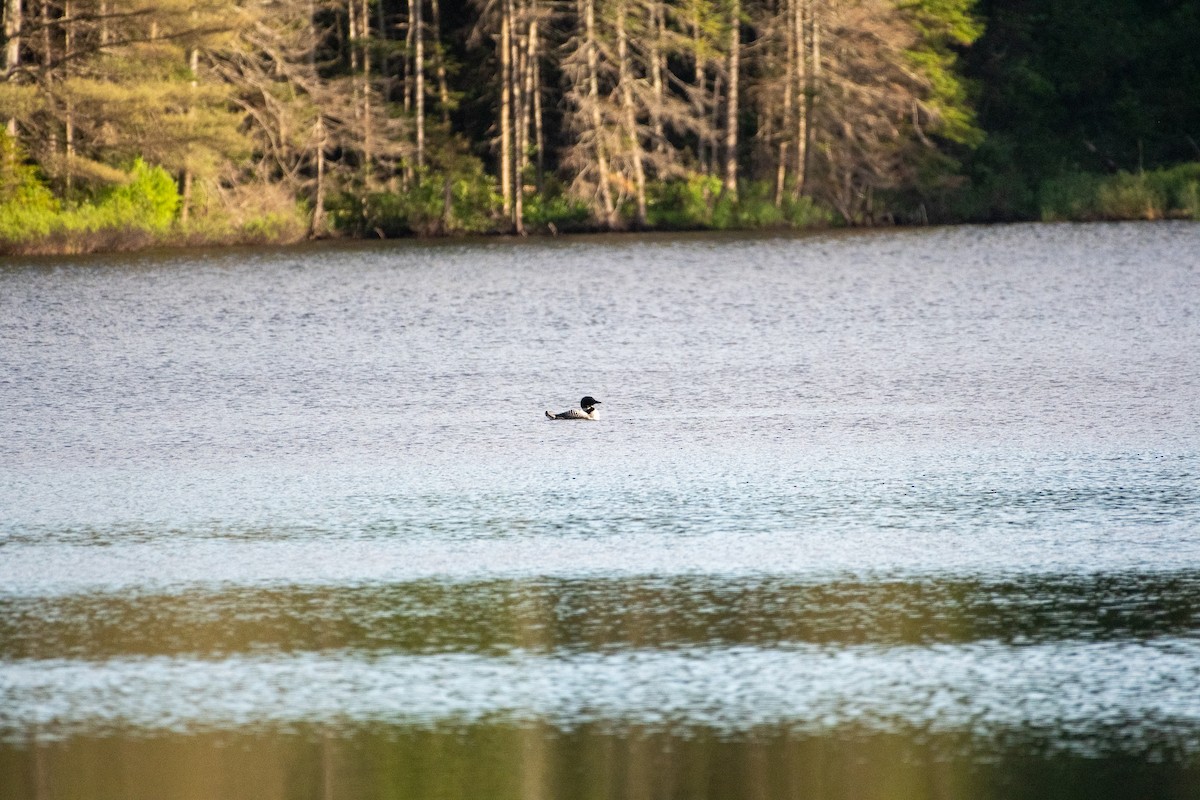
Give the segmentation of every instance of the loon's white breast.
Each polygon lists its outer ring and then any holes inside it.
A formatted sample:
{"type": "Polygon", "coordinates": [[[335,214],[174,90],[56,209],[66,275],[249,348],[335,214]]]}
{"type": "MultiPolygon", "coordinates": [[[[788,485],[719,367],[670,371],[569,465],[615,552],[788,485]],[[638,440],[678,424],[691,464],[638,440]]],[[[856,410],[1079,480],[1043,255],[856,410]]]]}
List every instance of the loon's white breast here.
{"type": "Polygon", "coordinates": [[[581,399],[580,408],[571,409],[557,414],[554,414],[549,411],[545,412],[547,418],[554,420],[596,420],[598,417],[595,406],[601,403],[590,396],[586,396],[581,399]]]}

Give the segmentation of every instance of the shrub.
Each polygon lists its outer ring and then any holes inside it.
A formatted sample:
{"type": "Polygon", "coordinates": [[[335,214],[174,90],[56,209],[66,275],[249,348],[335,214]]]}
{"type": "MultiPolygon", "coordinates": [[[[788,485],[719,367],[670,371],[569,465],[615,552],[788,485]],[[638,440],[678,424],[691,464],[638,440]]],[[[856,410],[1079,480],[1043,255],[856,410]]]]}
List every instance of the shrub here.
{"type": "Polygon", "coordinates": [[[197,182],[193,189],[193,211],[186,223],[177,223],[173,229],[172,241],[190,245],[249,244],[279,244],[296,242],[306,238],[309,226],[308,213],[286,189],[278,184],[268,183],[243,184],[231,187],[222,187],[215,183],[197,182]]]}
{"type": "Polygon", "coordinates": [[[15,141],[4,131],[0,129],[0,241],[18,241],[29,238],[48,235],[60,211],[60,204],[40,178],[36,168],[25,163],[25,156],[15,141]]]}
{"type": "Polygon", "coordinates": [[[129,227],[161,232],[168,228],[174,219],[180,204],[180,198],[176,184],[172,177],[162,167],[150,167],[139,157],[129,172],[129,182],[113,187],[103,194],[95,207],[104,227],[129,227]]]}
{"type": "Polygon", "coordinates": [[[722,181],[715,176],[693,175],[686,179],[652,183],[648,189],[648,223],[653,227],[677,230],[709,228],[717,230],[755,228],[788,227],[802,228],[829,225],[833,216],[809,197],[803,196],[796,199],[787,194],[779,205],[775,205],[773,184],[762,181],[748,181],[739,185],[739,194],[736,200],[724,191],[722,181]]]}
{"type": "Polygon", "coordinates": [[[782,208],[783,219],[792,227],[798,229],[802,228],[825,227],[833,224],[833,215],[829,210],[816,203],[811,197],[801,196],[797,198],[785,197],[782,208]]]}
{"type": "Polygon", "coordinates": [[[654,182],[647,187],[647,222],[652,227],[676,230],[705,228],[713,225],[713,204],[720,195],[723,186],[717,177],[694,174],[685,179],[654,182]]]}
{"type": "Polygon", "coordinates": [[[1179,165],[1173,168],[1155,171],[1147,174],[1147,179],[1164,199],[1166,215],[1200,220],[1200,162],[1179,165]]]}
{"type": "Polygon", "coordinates": [[[441,172],[427,171],[419,175],[414,184],[405,192],[373,192],[362,194],[348,191],[332,196],[326,207],[331,225],[336,229],[356,235],[369,235],[373,233],[386,237],[484,232],[493,229],[500,200],[489,177],[480,170],[460,170],[448,176],[441,172]]]}
{"type": "Polygon", "coordinates": [[[566,196],[557,183],[549,182],[543,193],[535,193],[524,198],[523,219],[528,227],[566,231],[586,229],[590,223],[591,212],[586,202],[566,196]]]}
{"type": "Polygon", "coordinates": [[[1043,183],[1040,192],[1042,215],[1043,220],[1101,220],[1156,219],[1166,217],[1184,217],[1200,219],[1200,162],[1135,174],[1123,172],[1107,176],[1082,173],[1069,174],[1043,183]]]}
{"type": "Polygon", "coordinates": [[[782,207],[774,204],[774,187],[763,181],[754,181],[740,184],[734,219],[737,228],[761,228],[780,227],[785,223],[782,207]]]}
{"type": "Polygon", "coordinates": [[[1042,220],[1047,221],[1084,220],[1097,218],[1096,199],[1103,177],[1085,173],[1073,173],[1044,182],[1041,186],[1039,192],[1042,220]]]}
{"type": "Polygon", "coordinates": [[[1099,183],[1095,204],[1099,218],[1107,220],[1134,219],[1157,219],[1163,216],[1165,199],[1146,178],[1144,174],[1133,175],[1126,173],[1120,173],[1099,183]]]}

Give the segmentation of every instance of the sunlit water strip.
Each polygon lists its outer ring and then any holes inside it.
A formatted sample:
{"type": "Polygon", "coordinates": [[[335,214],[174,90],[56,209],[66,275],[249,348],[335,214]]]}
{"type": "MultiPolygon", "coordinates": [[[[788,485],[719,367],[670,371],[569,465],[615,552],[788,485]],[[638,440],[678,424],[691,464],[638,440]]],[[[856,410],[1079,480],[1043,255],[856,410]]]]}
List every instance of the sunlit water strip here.
{"type": "Polygon", "coordinates": [[[831,532],[824,529],[672,535],[645,532],[584,536],[505,535],[448,540],[435,537],[362,539],[337,536],[276,541],[249,541],[187,538],[105,546],[11,544],[4,547],[0,567],[0,595],[52,595],[125,590],[158,591],[187,586],[357,585],[430,579],[460,581],[538,577],[615,577],[637,575],[794,576],[819,580],[849,576],[1005,575],[1059,574],[1142,571],[1147,573],[1200,569],[1200,540],[1181,523],[1152,526],[1007,531],[1005,536],[967,536],[950,531],[862,530],[831,532]]]}
{"type": "Polygon", "coordinates": [[[343,728],[364,724],[446,725],[539,721],[569,729],[584,724],[638,725],[667,731],[702,727],[731,735],[763,726],[783,726],[801,733],[828,733],[846,725],[884,732],[902,730],[996,736],[1019,732],[1045,733],[1056,746],[1086,751],[1138,751],[1154,743],[1192,754],[1200,751],[1200,641],[1175,638],[1139,643],[1051,643],[1017,648],[984,642],[955,646],[913,647],[712,647],[541,655],[519,652],[501,658],[466,654],[406,655],[347,650],[237,656],[216,660],[163,657],[119,658],[105,661],[21,660],[0,664],[0,735],[7,740],[50,739],[77,734],[190,732],[310,724],[343,728]]]}

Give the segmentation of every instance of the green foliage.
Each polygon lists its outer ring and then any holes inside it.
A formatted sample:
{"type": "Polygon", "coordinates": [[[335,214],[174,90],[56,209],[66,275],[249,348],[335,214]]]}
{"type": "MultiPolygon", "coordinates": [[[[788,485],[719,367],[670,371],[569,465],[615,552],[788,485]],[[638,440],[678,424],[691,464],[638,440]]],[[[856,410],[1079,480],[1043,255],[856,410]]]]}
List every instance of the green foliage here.
{"type": "Polygon", "coordinates": [[[834,224],[834,217],[830,210],[819,205],[811,198],[806,196],[795,197],[785,197],[782,207],[783,220],[792,227],[797,229],[826,227],[834,224]]]}
{"type": "Polygon", "coordinates": [[[0,129],[0,241],[18,241],[28,237],[48,235],[59,212],[59,203],[39,177],[36,168],[25,163],[25,154],[13,139],[0,129]]]}
{"type": "MultiPolygon", "coordinates": [[[[1039,0],[1019,3],[980,0],[980,14],[987,22],[986,34],[966,52],[966,74],[979,86],[978,109],[988,140],[964,165],[974,184],[996,187],[993,196],[1001,205],[986,208],[989,218],[1107,218],[1111,215],[1127,216],[1153,202],[1155,172],[1196,158],[1196,133],[1200,128],[1200,49],[1196,45],[1196,31],[1200,29],[1200,3],[1125,0],[1039,0]],[[1150,185],[1141,185],[1127,177],[1107,186],[1103,203],[1095,183],[1077,176],[1081,173],[1112,174],[1122,170],[1132,175],[1144,171],[1150,185]]],[[[1168,212],[1188,205],[1183,200],[1167,198],[1168,212]]]]}
{"type": "Polygon", "coordinates": [[[528,228],[561,231],[581,230],[588,227],[591,214],[588,204],[580,200],[567,196],[556,182],[551,182],[543,194],[535,193],[524,198],[524,222],[528,228]]]}
{"type": "Polygon", "coordinates": [[[1168,216],[1184,217],[1200,221],[1200,162],[1193,162],[1168,169],[1158,170],[1147,174],[1148,179],[1165,200],[1166,212],[1168,216]]]}
{"type": "Polygon", "coordinates": [[[909,14],[922,38],[928,43],[939,47],[954,46],[965,47],[976,41],[984,33],[984,24],[975,14],[976,0],[904,0],[898,6],[909,14]]]}
{"type": "Polygon", "coordinates": [[[333,197],[327,205],[330,222],[335,229],[357,235],[376,235],[389,238],[412,235],[439,235],[486,232],[494,229],[497,211],[501,201],[488,176],[478,166],[474,169],[460,169],[457,174],[429,171],[422,172],[407,192],[343,192],[333,197]]]}
{"type": "Polygon", "coordinates": [[[186,222],[176,222],[170,231],[169,242],[191,245],[253,244],[282,244],[300,241],[306,237],[309,225],[309,215],[290,193],[277,184],[266,183],[248,184],[216,191],[204,182],[197,182],[193,189],[192,211],[186,222]]]}
{"type": "Polygon", "coordinates": [[[713,225],[714,205],[721,194],[722,184],[718,177],[693,174],[682,180],[654,182],[647,186],[647,222],[652,227],[674,230],[706,228],[713,225]]]}
{"type": "Polygon", "coordinates": [[[731,227],[758,229],[783,226],[784,222],[782,209],[774,204],[773,192],[775,188],[762,181],[740,183],[737,200],[732,206],[731,227]]]}
{"type": "Polygon", "coordinates": [[[1109,176],[1081,173],[1065,175],[1046,182],[1041,187],[1041,215],[1044,220],[1071,220],[1075,221],[1104,220],[1155,219],[1171,217],[1200,219],[1200,162],[1168,169],[1136,174],[1122,172],[1109,176]]]}
{"type": "Polygon", "coordinates": [[[270,212],[249,219],[242,223],[234,234],[234,240],[239,243],[270,244],[293,242],[303,239],[305,232],[304,216],[296,209],[290,212],[270,212]]]}
{"type": "Polygon", "coordinates": [[[151,167],[139,158],[135,162],[129,174],[129,181],[108,190],[103,194],[97,208],[104,211],[114,222],[111,226],[138,227],[153,231],[164,231],[174,219],[180,203],[180,198],[175,182],[162,167],[151,167]]]}
{"type": "Polygon", "coordinates": [[[779,206],[774,203],[774,186],[765,181],[748,181],[740,184],[737,200],[724,192],[722,181],[715,176],[691,175],[687,179],[651,183],[648,187],[648,222],[652,227],[673,230],[716,229],[759,229],[783,227],[798,228],[822,227],[832,223],[832,215],[807,196],[794,197],[787,191],[779,206]]]}
{"type": "Polygon", "coordinates": [[[975,148],[983,141],[984,134],[977,122],[971,97],[971,84],[963,78],[958,63],[958,51],[971,45],[983,34],[983,25],[973,12],[977,0],[908,0],[899,5],[909,16],[919,36],[918,45],[907,53],[910,63],[929,84],[930,95],[926,102],[935,115],[934,133],[948,141],[975,148]]]}
{"type": "Polygon", "coordinates": [[[0,252],[6,243],[12,243],[49,235],[54,228],[59,216],[56,210],[47,207],[29,206],[20,203],[12,202],[0,204],[0,252]]]}
{"type": "Polygon", "coordinates": [[[4,136],[0,141],[0,159],[6,166],[0,167],[0,240],[10,248],[15,244],[48,237],[64,241],[61,249],[72,251],[90,248],[83,240],[102,233],[107,240],[120,233],[162,234],[172,225],[179,202],[178,192],[172,177],[159,167],[151,167],[139,159],[128,172],[126,182],[103,191],[92,201],[63,207],[31,168],[20,163],[19,152],[4,136]]]}
{"type": "Polygon", "coordinates": [[[39,177],[36,168],[25,163],[25,154],[13,139],[0,129],[0,240],[14,241],[30,236],[46,235],[51,230],[52,222],[59,212],[59,203],[39,177]]]}

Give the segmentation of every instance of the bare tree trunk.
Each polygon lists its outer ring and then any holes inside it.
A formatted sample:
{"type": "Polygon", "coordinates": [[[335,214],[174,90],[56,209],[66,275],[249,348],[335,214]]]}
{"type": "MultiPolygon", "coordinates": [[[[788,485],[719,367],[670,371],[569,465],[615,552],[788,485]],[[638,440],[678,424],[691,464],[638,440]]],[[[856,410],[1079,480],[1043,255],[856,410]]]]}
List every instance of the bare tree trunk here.
{"type": "Polygon", "coordinates": [[[738,114],[738,100],[740,53],[740,0],[731,0],[728,79],[729,84],[727,96],[725,141],[725,165],[724,190],[733,199],[737,199],[737,176],[738,114]]]}
{"type": "Polygon", "coordinates": [[[786,183],[788,160],[789,140],[793,130],[793,95],[796,72],[796,51],[794,33],[794,18],[796,11],[796,0],[785,0],[785,5],[782,23],[782,30],[785,41],[785,69],[783,90],[781,132],[779,138],[776,175],[775,202],[776,208],[782,205],[786,183]]]}
{"type": "Polygon", "coordinates": [[[711,177],[716,177],[718,168],[718,139],[721,126],[720,119],[720,99],[723,89],[723,80],[719,71],[713,78],[711,97],[711,111],[709,145],[705,174],[711,177]]]}
{"type": "Polygon", "coordinates": [[[530,32],[529,55],[532,90],[533,114],[535,134],[534,142],[536,150],[536,182],[539,195],[544,192],[544,178],[545,168],[544,157],[545,145],[541,91],[540,58],[540,44],[537,19],[531,23],[530,32]]]}
{"type": "Polygon", "coordinates": [[[512,77],[511,50],[511,12],[509,0],[504,0],[502,7],[501,29],[499,46],[501,65],[501,117],[500,121],[501,131],[500,150],[501,160],[500,175],[504,214],[512,219],[513,197],[511,177],[513,168],[512,161],[512,123],[511,90],[512,77]]]}
{"type": "MultiPolygon", "coordinates": [[[[521,157],[522,167],[520,185],[524,186],[524,174],[528,165],[531,139],[536,145],[536,137],[533,129],[535,117],[541,112],[535,94],[537,87],[536,77],[537,65],[537,50],[538,22],[535,16],[531,16],[527,29],[526,45],[522,56],[524,85],[523,86],[523,113],[521,142],[522,152],[521,157]]],[[[540,175],[538,181],[540,186],[540,175]]]]}
{"type": "Polygon", "coordinates": [[[795,130],[796,148],[795,174],[792,197],[797,198],[805,191],[807,177],[809,134],[811,115],[810,53],[805,32],[806,20],[811,17],[809,0],[792,0],[795,7],[793,22],[794,47],[797,53],[795,82],[796,100],[796,126],[795,130]]]}
{"type": "MultiPolygon", "coordinates": [[[[65,100],[64,129],[65,181],[66,194],[70,197],[73,187],[73,177],[75,149],[74,138],[74,117],[73,100],[68,87],[65,100]]],[[[62,24],[64,33],[63,48],[63,72],[64,80],[69,79],[70,69],[74,46],[74,25],[72,21],[74,9],[72,0],[64,0],[62,9],[64,20],[62,24]]]]}
{"type": "Polygon", "coordinates": [[[438,87],[441,122],[448,127],[450,121],[450,99],[444,49],[441,37],[441,20],[439,0],[431,0],[435,65],[435,70],[438,87]]]}
{"type": "Polygon", "coordinates": [[[370,177],[373,170],[374,154],[372,97],[372,84],[371,33],[369,0],[362,0],[360,11],[360,54],[362,66],[363,142],[363,163],[366,176],[370,177]]]}
{"type": "MultiPolygon", "coordinates": [[[[358,0],[346,0],[347,26],[347,36],[344,53],[339,52],[339,56],[348,60],[350,73],[351,99],[351,111],[356,137],[363,141],[363,149],[357,154],[361,157],[360,171],[365,180],[369,170],[368,163],[365,153],[368,148],[366,142],[366,126],[364,118],[364,110],[366,106],[366,87],[360,64],[360,49],[362,35],[359,17],[358,0]]],[[[365,215],[365,207],[360,204],[361,210],[365,215]]]]}
{"type": "MultiPolygon", "coordinates": [[[[413,71],[408,59],[406,57],[404,72],[403,110],[406,114],[412,111],[413,105],[413,71]]],[[[414,5],[419,0],[408,0],[408,10],[406,32],[406,53],[412,53],[414,49],[414,38],[415,32],[414,21],[416,14],[414,5]]]]}
{"type": "Polygon", "coordinates": [[[358,15],[356,0],[347,0],[348,37],[348,41],[347,45],[350,70],[352,74],[357,73],[359,69],[357,45],[360,35],[358,15]]]}
{"type": "MultiPolygon", "coordinates": [[[[698,11],[692,21],[693,58],[695,71],[694,110],[695,116],[699,121],[706,117],[705,103],[706,83],[706,66],[701,41],[701,27],[698,11]]],[[[710,174],[709,162],[707,158],[708,138],[703,131],[706,126],[702,125],[701,130],[697,135],[697,147],[698,167],[700,172],[706,175],[710,174]]]]}
{"type": "MultiPolygon", "coordinates": [[[[22,0],[6,0],[4,7],[4,32],[6,40],[5,53],[5,77],[11,76],[20,67],[21,35],[23,19],[22,0]]],[[[10,137],[15,139],[17,132],[16,117],[9,117],[6,123],[6,129],[10,137]]]]}
{"type": "Polygon", "coordinates": [[[622,112],[633,165],[637,208],[637,225],[645,226],[647,217],[645,187],[645,179],[642,148],[637,127],[637,120],[632,91],[632,79],[626,29],[627,17],[626,0],[620,0],[616,12],[617,37],[618,81],[621,91],[622,112]]]}
{"type": "Polygon", "coordinates": [[[414,88],[416,139],[416,164],[418,170],[423,170],[425,163],[425,91],[424,68],[424,49],[423,0],[416,0],[412,7],[414,12],[411,22],[414,33],[414,88]]]}
{"type": "Polygon", "coordinates": [[[512,107],[514,126],[512,139],[514,149],[512,162],[513,170],[512,179],[513,213],[512,222],[514,231],[519,234],[524,234],[523,219],[523,175],[525,160],[525,148],[528,126],[524,99],[522,95],[523,77],[522,50],[517,32],[517,16],[515,8],[515,0],[506,0],[511,17],[510,44],[512,51],[510,55],[510,85],[508,89],[512,95],[512,107]]]}
{"type": "MultiPolygon", "coordinates": [[[[44,90],[49,94],[50,86],[54,80],[53,69],[52,30],[49,0],[42,0],[39,11],[39,21],[42,27],[42,71],[41,80],[44,84],[44,90]]],[[[47,135],[45,147],[53,158],[58,155],[58,136],[57,129],[52,122],[47,135]]]]}
{"type": "Polygon", "coordinates": [[[49,0],[41,0],[39,11],[42,37],[42,44],[43,48],[42,59],[42,65],[48,71],[53,61],[52,52],[52,31],[50,15],[50,5],[49,0]]]}
{"type": "MultiPolygon", "coordinates": [[[[450,125],[450,99],[444,49],[441,34],[440,0],[431,0],[435,70],[438,89],[440,116],[441,122],[448,132],[450,125]]],[[[447,168],[442,172],[442,211],[440,219],[440,227],[443,234],[450,231],[454,214],[453,203],[453,183],[451,170],[447,168]]]]}
{"type": "Polygon", "coordinates": [[[6,41],[5,50],[5,75],[9,77],[20,65],[21,36],[23,17],[22,0],[5,0],[4,11],[4,33],[6,41]]]}
{"type": "MultiPolygon", "coordinates": [[[[192,202],[194,176],[190,162],[185,164],[183,178],[183,187],[180,211],[180,221],[185,224],[189,221],[192,202]]],[[[199,51],[198,47],[192,47],[189,52],[189,68],[192,74],[192,78],[190,82],[190,90],[194,94],[198,87],[199,51]]],[[[194,108],[189,108],[188,112],[189,116],[194,116],[194,108]]],[[[189,145],[188,152],[189,157],[191,149],[189,145]]]]}
{"type": "Polygon", "coordinates": [[[648,56],[651,72],[651,82],[654,100],[650,112],[655,151],[659,153],[665,151],[665,133],[662,117],[662,111],[665,104],[663,75],[665,71],[660,46],[665,37],[665,22],[662,8],[658,0],[653,0],[647,10],[649,38],[649,51],[648,56]]]}
{"type": "MultiPolygon", "coordinates": [[[[316,174],[312,216],[310,221],[309,236],[311,238],[321,235],[325,227],[325,149],[327,138],[322,113],[318,107],[317,118],[313,132],[316,154],[316,174]]],[[[316,53],[318,42],[315,20],[316,6],[315,0],[308,0],[309,39],[307,57],[309,71],[315,74],[316,68],[316,53]]]]}
{"type": "Polygon", "coordinates": [[[316,144],[316,180],[314,204],[309,233],[310,237],[320,236],[324,231],[325,221],[325,158],[326,132],[322,116],[318,115],[315,132],[316,144]]]}
{"type": "Polygon", "coordinates": [[[523,177],[527,161],[528,134],[530,123],[530,112],[527,89],[528,67],[526,47],[520,33],[523,22],[521,11],[514,0],[514,34],[511,41],[512,48],[513,78],[512,86],[514,115],[514,185],[516,194],[521,194],[523,185],[523,177]]]}
{"type": "Polygon", "coordinates": [[[615,223],[615,208],[609,184],[609,167],[603,140],[603,121],[600,108],[597,49],[594,0],[581,0],[584,13],[588,76],[588,95],[591,112],[595,142],[597,167],[599,172],[598,182],[607,225],[612,228],[615,223]]]}
{"type": "Polygon", "coordinates": [[[817,5],[821,0],[815,0],[809,4],[810,44],[810,65],[806,76],[807,82],[804,138],[805,143],[801,192],[808,195],[808,185],[810,177],[811,156],[814,132],[814,113],[822,70],[820,15],[817,5]]]}

